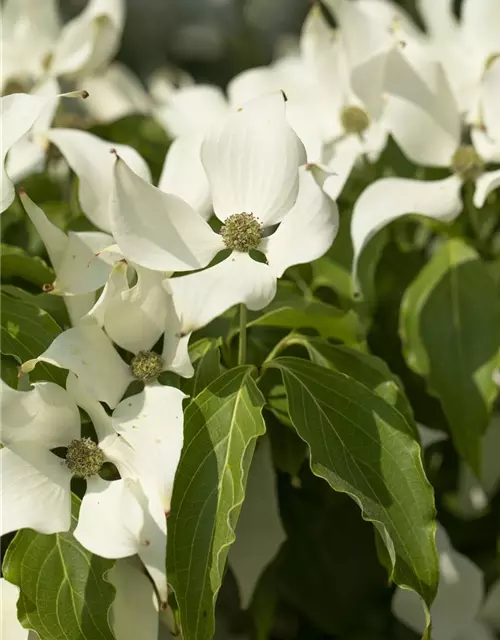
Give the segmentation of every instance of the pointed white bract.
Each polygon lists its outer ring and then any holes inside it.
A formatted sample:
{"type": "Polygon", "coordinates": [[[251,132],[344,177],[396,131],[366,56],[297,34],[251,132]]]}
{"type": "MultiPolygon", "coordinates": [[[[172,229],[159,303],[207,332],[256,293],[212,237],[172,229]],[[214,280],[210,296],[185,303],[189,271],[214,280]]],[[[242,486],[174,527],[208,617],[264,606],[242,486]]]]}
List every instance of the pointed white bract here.
{"type": "Polygon", "coordinates": [[[354,278],[356,278],[357,266],[362,251],[371,238],[381,229],[389,223],[406,214],[413,213],[424,215],[437,220],[448,221],[455,219],[461,211],[462,205],[460,196],[461,182],[459,178],[454,175],[444,180],[432,181],[422,181],[399,178],[388,178],[380,180],[368,186],[355,203],[351,223],[351,236],[354,250],[353,269],[354,278]]]}
{"type": "Polygon", "coordinates": [[[2,139],[1,144],[1,180],[0,191],[1,195],[0,204],[1,213],[13,202],[15,195],[14,187],[5,167],[6,156],[10,149],[28,133],[42,113],[51,103],[51,98],[39,95],[31,95],[19,93],[10,95],[0,98],[1,122],[2,139]]]}
{"type": "Polygon", "coordinates": [[[116,145],[105,141],[90,133],[73,129],[56,129],[50,130],[47,134],[47,138],[58,147],[64,157],[79,179],[78,196],[83,211],[94,225],[107,232],[111,231],[110,214],[110,200],[112,189],[112,179],[115,160],[112,150],[116,152],[128,166],[130,170],[142,177],[145,181],[150,182],[151,178],[150,172],[146,163],[134,149],[125,145],[116,145]]]}
{"type": "Polygon", "coordinates": [[[85,8],[79,15],[64,26],[52,52],[49,68],[50,73],[57,76],[89,75],[109,63],[117,52],[121,39],[125,16],[125,5],[123,0],[89,0],[85,8]]]}
{"type": "Polygon", "coordinates": [[[289,266],[314,260],[324,254],[333,242],[338,228],[338,213],[335,205],[324,194],[307,168],[298,169],[305,159],[303,146],[287,122],[284,98],[281,93],[271,93],[249,102],[209,133],[202,146],[202,159],[210,184],[216,216],[223,222],[238,214],[250,215],[259,226],[262,239],[254,246],[265,255],[267,262],[257,261],[246,251],[230,246],[233,251],[226,259],[203,271],[169,279],[167,286],[172,293],[176,312],[181,321],[180,334],[184,336],[205,325],[235,304],[245,304],[250,310],[259,310],[268,305],[275,296],[277,280],[289,266]]]}
{"type": "Polygon", "coordinates": [[[22,368],[24,372],[29,372],[40,362],[45,362],[70,371],[74,373],[92,396],[105,403],[111,408],[116,407],[129,385],[134,379],[129,367],[121,358],[116,351],[112,343],[99,326],[94,322],[88,322],[67,330],[60,334],[51,344],[47,350],[35,359],[25,362],[22,368]]]}
{"type": "Polygon", "coordinates": [[[166,193],[148,183],[132,171],[119,156],[115,161],[114,176],[114,191],[111,199],[110,216],[112,232],[118,246],[126,258],[146,268],[161,271],[187,271],[205,267],[223,246],[222,240],[190,205],[176,195],[166,193]]]}

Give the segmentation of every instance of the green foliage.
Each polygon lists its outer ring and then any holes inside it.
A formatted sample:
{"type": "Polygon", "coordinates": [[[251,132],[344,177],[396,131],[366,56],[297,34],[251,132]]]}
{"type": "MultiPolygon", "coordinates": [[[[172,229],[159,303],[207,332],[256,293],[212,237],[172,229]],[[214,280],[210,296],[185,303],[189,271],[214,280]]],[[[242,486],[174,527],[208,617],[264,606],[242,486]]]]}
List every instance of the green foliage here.
{"type": "Polygon", "coordinates": [[[220,588],[229,547],[234,539],[234,533],[244,496],[247,476],[257,437],[266,431],[261,411],[265,402],[252,377],[254,372],[251,367],[243,366],[224,373],[193,399],[186,409],[184,446],[175,481],[169,524],[168,557],[169,580],[174,588],[180,614],[180,622],[184,640],[210,640],[214,631],[214,613],[215,599],[220,588]]]}
{"type": "Polygon", "coordinates": [[[41,290],[43,285],[52,283],[55,279],[55,275],[52,269],[40,258],[36,256],[31,256],[18,247],[3,244],[0,248],[0,265],[2,282],[10,282],[17,279],[33,285],[41,290]]]}
{"type": "MultiPolygon", "coordinates": [[[[28,360],[36,357],[44,352],[62,330],[53,319],[42,309],[2,293],[0,301],[1,306],[0,347],[2,354],[14,357],[18,361],[19,365],[28,360]]],[[[66,376],[66,372],[42,363],[30,374],[31,381],[42,380],[49,380],[64,385],[66,376]]]]}
{"type": "MultiPolygon", "coordinates": [[[[113,640],[114,636],[109,625],[109,614],[116,590],[105,578],[115,561],[101,558],[84,549],[75,539],[71,532],[45,535],[26,529],[19,532],[9,546],[2,568],[6,579],[20,588],[18,607],[19,620],[24,627],[36,631],[41,640],[113,640]]],[[[77,523],[80,501],[72,495],[72,531],[77,523]]]]}
{"type": "Polygon", "coordinates": [[[290,418],[299,435],[309,444],[312,471],[327,481],[334,490],[347,493],[360,505],[365,519],[372,521],[386,546],[391,565],[391,579],[416,591],[430,607],[437,588],[438,573],[433,524],[434,510],[432,490],[424,474],[418,444],[415,438],[414,430],[405,417],[383,398],[363,384],[346,375],[297,358],[281,357],[268,364],[281,371],[287,392],[290,418]]]}
{"type": "Polygon", "coordinates": [[[449,423],[455,447],[476,472],[480,474],[480,458],[481,438],[490,420],[492,404],[499,390],[491,375],[499,363],[500,331],[500,303],[494,282],[476,251],[461,240],[453,239],[442,244],[427,265],[409,287],[402,302],[400,326],[406,360],[412,369],[426,378],[429,390],[439,398],[449,423]]]}

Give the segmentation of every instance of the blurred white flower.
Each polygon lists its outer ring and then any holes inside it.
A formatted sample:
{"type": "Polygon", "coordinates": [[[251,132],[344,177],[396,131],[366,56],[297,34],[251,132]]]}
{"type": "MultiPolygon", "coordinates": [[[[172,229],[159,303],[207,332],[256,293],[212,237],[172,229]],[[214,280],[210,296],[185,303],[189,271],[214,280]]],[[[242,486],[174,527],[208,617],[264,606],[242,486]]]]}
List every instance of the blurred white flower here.
{"type": "MultiPolygon", "coordinates": [[[[440,580],[436,598],[431,607],[432,629],[432,637],[436,640],[495,640],[495,631],[500,630],[498,611],[500,611],[500,581],[492,587],[485,600],[483,575],[480,569],[465,556],[456,551],[452,546],[444,528],[439,523],[436,535],[436,543],[439,555],[440,580]]],[[[416,632],[421,633],[426,629],[425,617],[420,598],[415,592],[398,588],[393,598],[392,609],[395,616],[416,632]]]]}
{"type": "Polygon", "coordinates": [[[13,181],[33,171],[43,159],[46,144],[43,136],[53,117],[60,97],[86,97],[86,92],[74,92],[66,94],[57,94],[57,84],[53,82],[48,82],[37,89],[34,94],[15,93],[0,98],[0,112],[1,118],[0,127],[2,132],[1,147],[1,156],[0,213],[9,207],[15,196],[13,181]],[[15,157],[11,160],[7,155],[14,148],[15,157]]]}
{"type": "Polygon", "coordinates": [[[8,54],[3,62],[1,83],[3,88],[10,81],[30,84],[35,83],[44,77],[72,77],[76,74],[88,75],[104,67],[115,55],[119,46],[125,18],[123,0],[90,0],[81,14],[61,27],[57,7],[54,0],[6,0],[2,14],[3,27],[2,32],[2,51],[8,54]]]}
{"type": "MultiPolygon", "coordinates": [[[[482,439],[480,467],[482,473],[478,479],[467,464],[461,460],[459,468],[457,501],[454,505],[454,510],[460,517],[468,519],[478,517],[482,515],[493,497],[500,487],[500,467],[498,463],[498,452],[500,448],[500,415],[494,415],[482,439]]],[[[418,427],[423,448],[448,438],[448,434],[438,429],[430,429],[419,423],[418,427]]]]}
{"type": "Polygon", "coordinates": [[[448,1],[419,0],[418,6],[429,34],[429,44],[435,57],[442,62],[460,109],[467,122],[476,124],[481,121],[483,94],[490,68],[495,60],[500,54],[500,6],[497,0],[464,0],[459,19],[455,16],[452,3],[448,1]]]}

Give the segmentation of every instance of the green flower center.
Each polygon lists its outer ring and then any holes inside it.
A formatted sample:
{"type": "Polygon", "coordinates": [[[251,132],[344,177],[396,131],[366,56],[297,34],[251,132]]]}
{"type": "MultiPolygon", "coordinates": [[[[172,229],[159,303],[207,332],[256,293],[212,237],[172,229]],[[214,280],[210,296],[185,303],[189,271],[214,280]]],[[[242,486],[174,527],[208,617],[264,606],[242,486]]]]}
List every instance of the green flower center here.
{"type": "Polygon", "coordinates": [[[133,358],[130,365],[131,371],[134,377],[145,382],[156,378],[163,370],[164,363],[162,357],[154,352],[148,351],[140,351],[133,358]]]}
{"type": "Polygon", "coordinates": [[[257,218],[251,213],[234,214],[228,217],[221,229],[221,234],[226,247],[232,250],[248,253],[251,249],[257,249],[261,241],[261,225],[257,218]]]}
{"type": "Polygon", "coordinates": [[[370,120],[368,114],[361,108],[357,106],[347,106],[343,108],[340,116],[342,125],[344,129],[347,133],[357,134],[361,134],[370,126],[370,120]]]}
{"type": "Polygon", "coordinates": [[[67,466],[73,475],[87,479],[99,472],[105,461],[104,452],[100,449],[98,445],[89,438],[83,438],[79,440],[74,440],[68,445],[65,462],[67,466]]]}
{"type": "Polygon", "coordinates": [[[484,170],[484,162],[472,145],[465,145],[460,147],[459,147],[452,157],[451,163],[451,167],[454,173],[461,177],[465,181],[475,181],[484,170]]]}

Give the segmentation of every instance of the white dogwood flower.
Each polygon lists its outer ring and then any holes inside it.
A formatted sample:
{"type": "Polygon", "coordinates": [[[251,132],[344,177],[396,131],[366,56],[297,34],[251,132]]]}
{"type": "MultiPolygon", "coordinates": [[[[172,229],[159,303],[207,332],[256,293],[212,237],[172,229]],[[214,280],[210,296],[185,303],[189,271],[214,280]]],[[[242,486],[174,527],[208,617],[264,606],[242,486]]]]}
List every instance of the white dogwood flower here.
{"type": "Polygon", "coordinates": [[[22,86],[37,82],[45,73],[48,60],[53,47],[61,28],[57,4],[57,0],[47,0],[41,3],[36,0],[6,0],[1,7],[2,30],[1,37],[2,59],[1,79],[0,84],[3,92],[9,82],[17,82],[22,86]]]}
{"type": "Polygon", "coordinates": [[[455,16],[452,3],[448,2],[437,3],[432,0],[419,0],[418,6],[429,34],[429,44],[435,57],[442,62],[460,109],[468,123],[478,123],[481,119],[484,86],[491,66],[500,54],[500,14],[498,2],[494,0],[464,0],[459,19],[455,16]]]}
{"type": "Polygon", "coordinates": [[[157,586],[162,602],[166,602],[167,590],[165,574],[166,521],[165,514],[169,511],[174,477],[182,448],[183,434],[182,392],[175,388],[158,385],[147,386],[144,391],[123,401],[110,416],[74,374],[70,373],[67,379],[67,391],[52,383],[36,383],[29,392],[17,391],[2,383],[2,503],[3,507],[2,534],[27,527],[43,533],[69,530],[71,503],[70,481],[73,475],[86,479],[87,486],[74,535],[87,549],[104,557],[117,558],[138,554],[157,586]],[[77,405],[87,412],[97,435],[97,442],[80,436],[80,418],[77,405]],[[99,472],[105,462],[113,463],[120,474],[120,479],[111,481],[100,478],[99,472]],[[51,450],[66,447],[65,459],[61,459],[51,450]]]}
{"type": "Polygon", "coordinates": [[[314,260],[324,254],[336,235],[338,224],[337,208],[322,192],[307,167],[298,168],[304,158],[303,146],[286,121],[284,98],[281,93],[267,95],[248,103],[207,136],[202,146],[202,161],[210,183],[215,214],[223,224],[218,246],[232,250],[227,258],[203,271],[170,279],[167,284],[173,294],[174,303],[182,323],[181,334],[188,333],[204,325],[235,304],[242,303],[252,310],[262,309],[274,298],[277,280],[289,266],[314,260]],[[249,253],[255,249],[265,254],[266,262],[255,260],[249,253]]]}
{"type": "Polygon", "coordinates": [[[95,255],[113,242],[112,237],[107,234],[99,232],[70,232],[66,234],[49,220],[44,213],[27,195],[24,191],[20,191],[20,199],[29,217],[39,234],[45,246],[53,267],[56,273],[56,280],[52,283],[47,283],[47,292],[63,295],[72,323],[75,324],[91,309],[95,302],[95,292],[106,283],[116,258],[113,254],[104,253],[99,256],[95,255]]]}
{"type": "MultiPolygon", "coordinates": [[[[13,181],[14,177],[6,169],[6,159],[9,151],[28,134],[38,121],[44,131],[47,118],[51,120],[59,97],[87,97],[87,92],[76,92],[65,94],[53,95],[53,89],[54,85],[50,84],[42,88],[39,93],[30,94],[16,93],[0,98],[0,112],[1,118],[0,127],[2,132],[1,147],[1,155],[0,213],[9,207],[15,196],[13,181]]],[[[19,171],[19,167],[13,166],[14,171],[19,171]]],[[[22,165],[25,158],[21,158],[22,165]]]]}
{"type": "Polygon", "coordinates": [[[449,135],[447,143],[443,137],[433,138],[433,125],[426,131],[422,120],[419,136],[426,139],[426,156],[434,158],[433,166],[448,167],[452,173],[450,177],[440,180],[426,181],[392,177],[379,180],[366,187],[354,205],[351,223],[351,234],[354,251],[353,271],[356,272],[358,260],[363,249],[375,233],[391,222],[408,213],[417,213],[440,221],[452,221],[459,215],[463,207],[460,191],[466,182],[474,185],[473,205],[479,209],[483,206],[487,197],[492,191],[500,186],[500,169],[486,170],[487,163],[500,163],[500,144],[487,141],[484,132],[473,130],[471,133],[473,144],[461,144],[459,130],[453,135],[449,135]]]}
{"type": "Polygon", "coordinates": [[[16,185],[27,176],[43,171],[45,167],[46,154],[48,149],[49,142],[44,135],[50,127],[59,103],[60,88],[56,80],[48,79],[34,89],[30,95],[40,96],[53,99],[49,100],[29,131],[10,148],[6,161],[6,172],[12,182],[16,185]]]}
{"type": "Polygon", "coordinates": [[[142,352],[149,352],[166,331],[161,358],[162,362],[162,370],[169,370],[185,377],[192,377],[193,371],[188,352],[188,337],[172,340],[171,335],[176,333],[175,327],[179,325],[171,296],[162,284],[167,274],[147,269],[138,265],[129,264],[122,260],[116,264],[102,293],[95,305],[82,322],[93,319],[104,329],[111,340],[120,347],[136,355],[142,352]],[[136,281],[131,284],[134,273],[136,281]]]}
{"type": "Polygon", "coordinates": [[[115,159],[111,151],[115,150],[131,169],[149,183],[151,176],[148,165],[136,150],[129,146],[110,143],[88,132],[72,129],[54,128],[46,132],[45,137],[57,147],[79,179],[78,196],[82,210],[93,224],[104,231],[110,232],[109,209],[113,168],[115,159]]]}
{"type": "Polygon", "coordinates": [[[124,23],[124,0],[90,0],[85,8],[76,18],[61,26],[55,0],[7,0],[2,11],[2,49],[6,54],[2,67],[2,87],[11,81],[27,84],[30,89],[32,84],[46,76],[57,77],[62,76],[89,75],[107,64],[116,54],[120,41],[124,23]]]}
{"type": "MultiPolygon", "coordinates": [[[[437,595],[431,607],[432,629],[432,637],[436,640],[494,640],[496,631],[500,630],[500,618],[498,614],[500,602],[500,582],[493,586],[485,599],[483,576],[481,570],[465,556],[456,551],[452,546],[444,528],[438,524],[436,543],[439,555],[440,578],[437,595]]],[[[421,601],[415,592],[398,588],[395,593],[392,603],[392,608],[394,615],[417,633],[422,633],[426,626],[425,617],[421,601]]]]}

